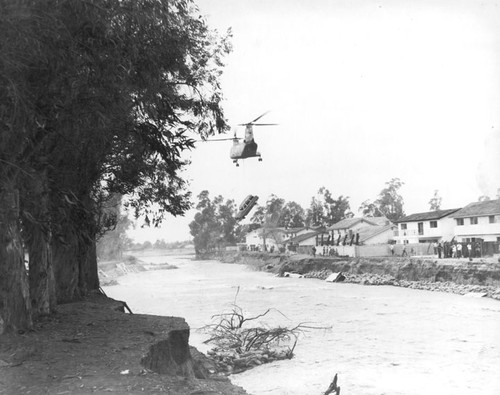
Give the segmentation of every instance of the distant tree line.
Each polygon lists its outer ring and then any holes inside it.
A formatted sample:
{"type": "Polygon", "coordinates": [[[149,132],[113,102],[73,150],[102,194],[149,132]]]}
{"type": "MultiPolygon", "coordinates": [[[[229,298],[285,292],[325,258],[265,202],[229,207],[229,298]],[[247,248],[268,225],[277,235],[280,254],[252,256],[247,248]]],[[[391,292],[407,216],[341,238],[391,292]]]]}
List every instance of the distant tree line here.
{"type": "MultiPolygon", "coordinates": [[[[306,209],[296,202],[286,200],[275,195],[271,195],[264,205],[258,205],[253,209],[249,224],[243,225],[234,219],[238,211],[238,205],[232,200],[225,200],[221,195],[211,199],[207,190],[201,192],[198,196],[197,212],[194,219],[190,224],[190,230],[197,254],[203,254],[228,245],[233,245],[238,242],[242,242],[247,232],[260,227],[267,229],[267,233],[272,233],[273,228],[320,227],[328,227],[344,219],[355,216],[350,208],[349,197],[342,195],[335,197],[330,190],[322,186],[311,199],[310,206],[306,209]]],[[[359,209],[362,215],[370,217],[385,216],[393,222],[404,216],[403,199],[399,192],[403,184],[398,178],[394,178],[387,182],[377,199],[372,202],[368,200],[363,202],[359,209]]]]}
{"type": "MultiPolygon", "coordinates": [[[[31,329],[33,316],[52,312],[56,304],[78,299],[98,287],[96,239],[117,225],[118,214],[104,209],[122,196],[130,196],[125,203],[137,215],[143,215],[152,226],[158,225],[165,214],[180,215],[190,208],[190,193],[179,173],[186,163],[181,157],[182,151],[194,147],[194,141],[187,132],[203,137],[228,129],[221,107],[222,94],[219,82],[225,54],[230,50],[228,35],[222,36],[209,29],[191,0],[108,0],[70,1],[60,0],[0,1],[0,332],[31,329]],[[29,256],[29,271],[25,266],[25,250],[29,256]]],[[[115,240],[115,248],[126,240],[115,240]]]]}

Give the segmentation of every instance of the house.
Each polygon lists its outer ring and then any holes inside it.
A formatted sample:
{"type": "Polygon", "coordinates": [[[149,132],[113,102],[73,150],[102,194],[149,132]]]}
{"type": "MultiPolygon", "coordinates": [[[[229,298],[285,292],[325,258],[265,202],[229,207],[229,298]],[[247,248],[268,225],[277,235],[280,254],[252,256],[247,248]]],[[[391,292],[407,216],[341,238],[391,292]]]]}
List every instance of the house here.
{"type": "Polygon", "coordinates": [[[386,217],[356,217],[352,218],[347,218],[338,222],[326,229],[332,239],[337,245],[339,241],[349,241],[359,233],[358,244],[365,242],[365,245],[368,240],[372,239],[372,244],[382,243],[386,243],[393,237],[392,224],[386,217]],[[371,238],[376,235],[380,235],[376,240],[371,238]]]}
{"type": "Polygon", "coordinates": [[[430,243],[444,241],[450,241],[454,235],[455,220],[450,216],[461,209],[455,209],[439,210],[408,215],[396,221],[398,228],[394,238],[397,244],[430,243]]]}
{"type": "Polygon", "coordinates": [[[246,247],[249,250],[260,250],[262,251],[271,249],[276,250],[280,248],[283,244],[287,238],[285,230],[282,228],[258,228],[247,233],[245,241],[246,247]]]}
{"type": "Polygon", "coordinates": [[[451,217],[454,222],[454,234],[457,240],[463,242],[470,242],[479,241],[500,243],[500,199],[472,203],[453,213],[451,217]]]}

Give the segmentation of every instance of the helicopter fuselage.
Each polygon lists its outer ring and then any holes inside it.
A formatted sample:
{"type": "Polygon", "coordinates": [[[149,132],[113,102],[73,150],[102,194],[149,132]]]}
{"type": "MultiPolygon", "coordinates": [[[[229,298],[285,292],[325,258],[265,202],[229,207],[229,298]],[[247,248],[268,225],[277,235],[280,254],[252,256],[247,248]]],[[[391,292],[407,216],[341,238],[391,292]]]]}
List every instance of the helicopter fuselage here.
{"type": "Polygon", "coordinates": [[[247,158],[254,157],[261,157],[261,154],[257,150],[257,144],[254,139],[252,125],[246,125],[245,130],[245,136],[244,140],[240,144],[240,140],[236,138],[233,139],[233,145],[230,152],[230,158],[234,160],[247,158]]]}
{"type": "Polygon", "coordinates": [[[230,158],[234,160],[247,158],[254,157],[260,157],[261,155],[257,148],[258,146],[253,139],[250,141],[244,141],[240,143],[239,141],[235,139],[231,148],[230,153],[230,158]]]}

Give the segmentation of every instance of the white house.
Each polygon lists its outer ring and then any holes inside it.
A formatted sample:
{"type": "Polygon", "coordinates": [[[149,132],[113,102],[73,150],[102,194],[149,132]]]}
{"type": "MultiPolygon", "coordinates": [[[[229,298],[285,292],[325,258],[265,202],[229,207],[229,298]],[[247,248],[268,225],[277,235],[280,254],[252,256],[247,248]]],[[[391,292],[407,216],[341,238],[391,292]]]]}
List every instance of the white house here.
{"type": "Polygon", "coordinates": [[[444,241],[450,241],[454,235],[455,221],[451,216],[461,209],[449,209],[447,210],[441,210],[412,214],[395,221],[398,225],[398,229],[395,233],[394,238],[398,244],[429,243],[444,241]]]}
{"type": "Polygon", "coordinates": [[[392,224],[386,217],[355,217],[353,218],[347,218],[338,222],[327,229],[335,244],[339,244],[345,240],[349,243],[352,238],[356,239],[356,235],[359,234],[358,243],[369,244],[387,243],[393,237],[392,224]],[[372,238],[377,234],[379,238],[372,238]]]}
{"type": "Polygon", "coordinates": [[[254,250],[258,249],[262,251],[266,249],[271,249],[271,247],[276,250],[279,249],[286,239],[286,234],[284,229],[280,228],[259,228],[247,233],[245,241],[246,246],[248,250],[254,250]]]}
{"type": "Polygon", "coordinates": [[[455,221],[454,234],[458,241],[465,242],[477,241],[494,242],[500,243],[500,199],[480,202],[474,202],[455,212],[451,217],[455,221]]]}

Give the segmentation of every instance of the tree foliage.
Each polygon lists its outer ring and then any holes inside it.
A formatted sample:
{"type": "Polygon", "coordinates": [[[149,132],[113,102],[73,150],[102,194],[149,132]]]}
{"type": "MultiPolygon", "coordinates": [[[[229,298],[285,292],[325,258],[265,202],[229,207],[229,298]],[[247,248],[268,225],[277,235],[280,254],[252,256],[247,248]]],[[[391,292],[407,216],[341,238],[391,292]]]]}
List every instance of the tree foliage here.
{"type": "Polygon", "coordinates": [[[404,202],[402,197],[399,193],[400,188],[405,184],[398,178],[393,178],[389,181],[385,183],[385,188],[382,189],[377,198],[373,203],[369,200],[364,201],[359,208],[363,215],[371,217],[385,216],[387,218],[392,221],[396,221],[404,216],[404,202]]]}
{"type": "Polygon", "coordinates": [[[379,209],[377,205],[369,200],[365,200],[361,205],[359,209],[359,210],[363,216],[370,217],[378,217],[383,216],[382,212],[379,209]]]}
{"type": "Polygon", "coordinates": [[[120,195],[115,195],[113,198],[106,202],[106,207],[100,210],[101,216],[100,223],[101,235],[98,239],[97,244],[97,257],[100,259],[118,259],[122,257],[125,250],[131,246],[131,239],[128,237],[126,232],[132,223],[127,214],[122,212],[122,199],[120,195]]]}
{"type": "Polygon", "coordinates": [[[440,210],[441,206],[442,200],[441,196],[439,196],[439,191],[435,189],[433,197],[431,198],[429,202],[430,210],[432,211],[436,211],[440,210]]]}
{"type": "Polygon", "coordinates": [[[311,204],[307,212],[306,222],[311,226],[330,226],[338,222],[343,219],[350,217],[353,215],[350,209],[349,198],[342,195],[339,196],[335,199],[327,188],[321,187],[318,191],[316,196],[313,196],[311,200],[311,204]]]}
{"type": "Polygon", "coordinates": [[[279,227],[290,228],[296,228],[305,226],[305,212],[303,208],[297,203],[292,201],[286,203],[283,207],[281,217],[278,223],[279,227]]]}
{"type": "Polygon", "coordinates": [[[386,183],[386,187],[381,191],[378,198],[375,203],[376,203],[381,213],[387,218],[392,221],[396,221],[404,216],[404,204],[403,197],[399,193],[399,189],[405,184],[398,178],[394,178],[386,183]]]}
{"type": "Polygon", "coordinates": [[[240,227],[234,217],[237,211],[236,205],[233,200],[226,200],[224,203],[224,198],[220,195],[210,200],[209,192],[205,190],[198,195],[198,203],[196,207],[198,211],[195,215],[194,219],[189,225],[191,234],[194,238],[193,240],[197,254],[202,254],[213,251],[220,247],[228,245],[234,245],[238,240],[238,236],[240,233],[240,227]]]}

